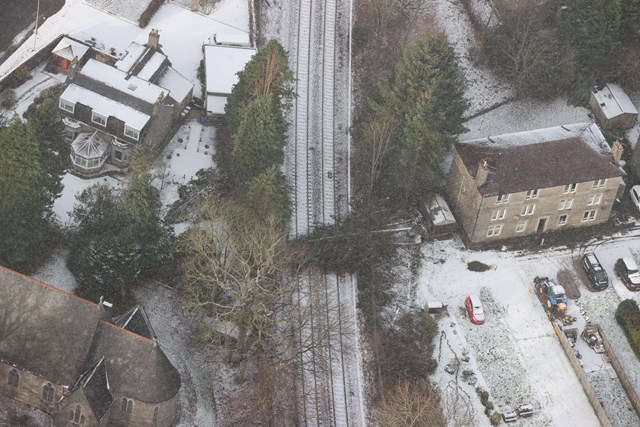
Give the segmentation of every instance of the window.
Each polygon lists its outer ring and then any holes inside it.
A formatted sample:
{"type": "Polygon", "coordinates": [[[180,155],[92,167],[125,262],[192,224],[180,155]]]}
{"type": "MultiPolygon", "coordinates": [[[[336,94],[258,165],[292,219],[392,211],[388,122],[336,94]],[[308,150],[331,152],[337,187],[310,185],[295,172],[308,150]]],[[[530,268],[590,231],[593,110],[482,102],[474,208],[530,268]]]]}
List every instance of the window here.
{"type": "Polygon", "coordinates": [[[517,223],[515,231],[516,233],[520,233],[525,231],[527,224],[528,221],[524,220],[522,220],[517,223]]]}
{"type": "Polygon", "coordinates": [[[528,216],[533,214],[535,210],[535,204],[531,204],[527,205],[524,205],[521,210],[521,216],[528,216]]]}
{"type": "Polygon", "coordinates": [[[506,213],[506,209],[498,209],[493,211],[491,217],[491,221],[501,220],[505,218],[506,213]]]}
{"type": "Polygon", "coordinates": [[[509,199],[510,194],[500,194],[497,196],[497,200],[496,203],[498,204],[507,203],[509,199]]]}
{"type": "Polygon", "coordinates": [[[159,409],[156,405],[156,407],[154,407],[153,417],[152,421],[154,424],[158,422],[158,417],[159,409]]]}
{"type": "Polygon", "coordinates": [[[575,193],[577,188],[577,183],[571,183],[573,184],[568,184],[564,186],[564,192],[565,194],[570,193],[575,193]]]}
{"type": "Polygon", "coordinates": [[[119,150],[115,149],[114,152],[114,158],[119,161],[122,161],[123,159],[123,152],[119,150]]]}
{"type": "Polygon", "coordinates": [[[566,215],[561,215],[558,220],[558,224],[559,226],[567,224],[568,219],[568,215],[564,214],[566,215]]]}
{"type": "Polygon", "coordinates": [[[60,97],[59,103],[59,107],[62,109],[71,113],[74,113],[75,103],[72,103],[61,98],[60,97]]]}
{"type": "Polygon", "coordinates": [[[538,189],[534,189],[536,190],[531,190],[527,191],[525,198],[526,199],[536,199],[538,196],[538,189]]]}
{"type": "Polygon", "coordinates": [[[8,377],[8,385],[14,388],[18,388],[19,384],[19,375],[17,370],[13,369],[9,372],[8,377]]]}
{"type": "Polygon", "coordinates": [[[54,394],[54,390],[50,383],[47,383],[43,388],[42,396],[42,400],[46,402],[52,402],[53,400],[54,394]]]}
{"type": "Polygon", "coordinates": [[[72,409],[69,413],[69,419],[72,424],[77,425],[84,425],[85,423],[85,417],[82,413],[81,408],[78,404],[73,411],[72,409]]]}
{"type": "Polygon", "coordinates": [[[564,210],[569,209],[572,207],[573,199],[563,199],[565,200],[561,200],[559,206],[558,210],[564,210]]]}
{"type": "Polygon", "coordinates": [[[138,140],[139,138],[139,131],[136,130],[125,125],[124,130],[124,134],[129,137],[133,139],[138,140]]]}
{"type": "Polygon", "coordinates": [[[92,122],[106,127],[107,123],[107,117],[101,115],[95,112],[92,112],[92,119],[91,117],[92,122]]]}
{"type": "Polygon", "coordinates": [[[121,404],[120,412],[123,414],[131,414],[132,412],[133,401],[125,398],[123,398],[121,404]]]}
{"type": "Polygon", "coordinates": [[[583,215],[583,219],[582,220],[583,222],[592,221],[596,219],[596,210],[591,210],[589,211],[585,211],[583,215]]]}
{"type": "Polygon", "coordinates": [[[594,182],[593,189],[599,189],[604,188],[606,181],[606,179],[600,179],[595,181],[594,182]]]}
{"type": "Polygon", "coordinates": [[[587,205],[591,206],[592,205],[599,205],[602,199],[602,194],[595,194],[589,196],[587,205]]]}
{"type": "Polygon", "coordinates": [[[493,225],[488,227],[487,233],[486,235],[487,237],[498,236],[500,235],[502,229],[502,225],[493,225]]]}

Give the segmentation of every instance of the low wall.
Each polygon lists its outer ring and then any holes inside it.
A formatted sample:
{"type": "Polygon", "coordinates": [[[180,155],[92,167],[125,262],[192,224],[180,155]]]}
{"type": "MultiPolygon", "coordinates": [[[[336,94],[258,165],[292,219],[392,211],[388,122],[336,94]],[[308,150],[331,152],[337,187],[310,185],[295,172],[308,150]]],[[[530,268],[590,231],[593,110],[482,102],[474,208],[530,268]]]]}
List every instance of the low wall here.
{"type": "Polygon", "coordinates": [[[600,326],[598,325],[598,330],[603,340],[605,349],[610,361],[610,363],[614,369],[630,401],[638,417],[640,417],[640,398],[631,384],[622,366],[615,355],[609,342],[600,326]]]}
{"type": "Polygon", "coordinates": [[[588,398],[597,416],[603,427],[612,427],[612,425],[608,418],[593,389],[585,373],[580,364],[568,339],[559,327],[552,321],[551,324],[558,337],[562,347],[570,362],[582,386],[584,391],[588,398]]]}

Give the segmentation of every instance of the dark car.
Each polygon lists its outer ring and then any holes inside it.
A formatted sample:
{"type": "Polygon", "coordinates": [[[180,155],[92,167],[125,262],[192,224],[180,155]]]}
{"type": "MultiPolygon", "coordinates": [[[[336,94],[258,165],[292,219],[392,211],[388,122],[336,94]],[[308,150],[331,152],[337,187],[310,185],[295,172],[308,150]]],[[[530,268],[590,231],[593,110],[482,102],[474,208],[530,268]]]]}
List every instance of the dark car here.
{"type": "Polygon", "coordinates": [[[629,257],[623,257],[625,258],[618,259],[615,265],[615,272],[620,278],[625,285],[631,290],[636,291],[640,290],[640,273],[637,265],[633,258],[629,257]]]}
{"type": "Polygon", "coordinates": [[[586,272],[589,278],[593,284],[597,289],[605,289],[609,284],[609,278],[606,272],[601,265],[596,256],[594,252],[590,252],[585,254],[582,258],[582,265],[586,272]]]}

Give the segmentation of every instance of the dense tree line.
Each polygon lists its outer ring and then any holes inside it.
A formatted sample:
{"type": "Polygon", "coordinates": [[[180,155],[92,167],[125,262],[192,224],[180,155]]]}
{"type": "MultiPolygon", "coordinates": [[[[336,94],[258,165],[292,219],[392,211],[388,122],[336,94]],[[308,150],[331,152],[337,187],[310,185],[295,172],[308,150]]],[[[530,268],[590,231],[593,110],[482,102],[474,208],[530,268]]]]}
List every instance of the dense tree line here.
{"type": "Polygon", "coordinates": [[[56,102],[48,97],[31,115],[27,123],[17,120],[0,130],[0,207],[0,263],[23,272],[31,268],[39,257],[46,254],[56,233],[56,226],[51,221],[53,213],[52,209],[55,199],[59,197],[62,191],[61,180],[69,161],[68,144],[64,140],[62,132],[63,128],[56,115],[56,102]]]}
{"type": "Polygon", "coordinates": [[[573,103],[582,104],[587,103],[589,94],[593,86],[608,80],[619,80],[632,87],[638,87],[640,44],[640,2],[636,0],[575,0],[566,7],[558,10],[540,8],[534,5],[518,8],[502,7],[500,2],[496,3],[500,24],[489,31],[486,45],[489,59],[498,73],[508,78],[514,85],[518,94],[525,96],[554,96],[560,91],[568,93],[573,103]]]}

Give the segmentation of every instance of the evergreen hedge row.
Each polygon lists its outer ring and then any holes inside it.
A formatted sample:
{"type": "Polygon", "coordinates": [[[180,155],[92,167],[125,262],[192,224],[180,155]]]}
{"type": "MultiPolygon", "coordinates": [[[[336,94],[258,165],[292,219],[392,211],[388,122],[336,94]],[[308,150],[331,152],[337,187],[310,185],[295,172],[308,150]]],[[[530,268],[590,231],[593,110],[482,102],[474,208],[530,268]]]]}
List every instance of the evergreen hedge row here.
{"type": "Polygon", "coordinates": [[[629,341],[629,343],[638,358],[640,358],[640,309],[635,300],[627,299],[620,303],[616,311],[615,316],[616,319],[623,329],[629,341]]]}

